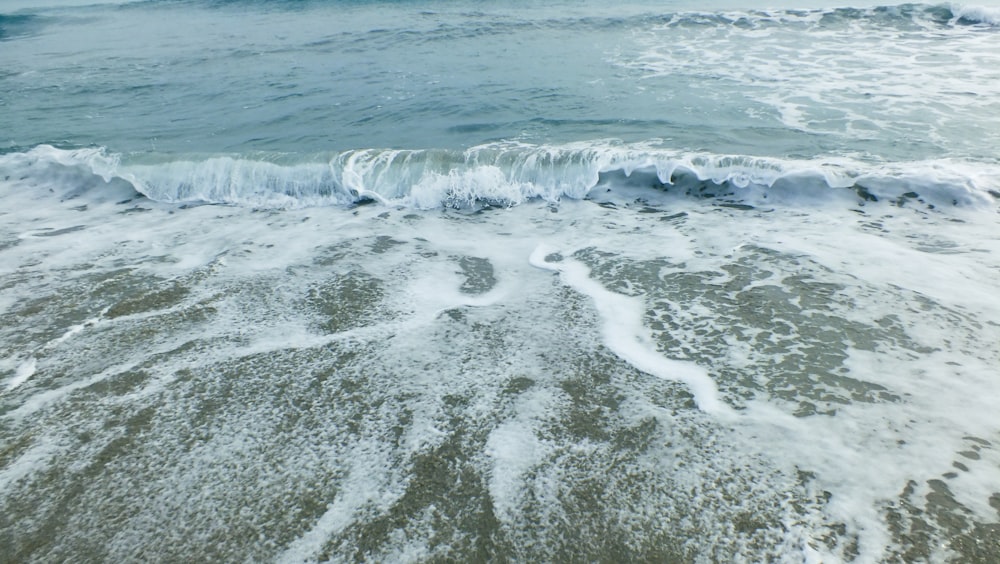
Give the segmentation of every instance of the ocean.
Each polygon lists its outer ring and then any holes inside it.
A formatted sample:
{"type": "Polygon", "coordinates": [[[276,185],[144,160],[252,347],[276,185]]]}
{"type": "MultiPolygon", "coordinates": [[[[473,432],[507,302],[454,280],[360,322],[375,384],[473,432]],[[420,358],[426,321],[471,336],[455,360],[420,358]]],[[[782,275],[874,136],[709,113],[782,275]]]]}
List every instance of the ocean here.
{"type": "Polygon", "coordinates": [[[0,4],[0,562],[998,562],[1000,549],[1000,4],[868,5],[836,0],[758,4],[744,0],[582,1],[2,0],[0,4]]]}

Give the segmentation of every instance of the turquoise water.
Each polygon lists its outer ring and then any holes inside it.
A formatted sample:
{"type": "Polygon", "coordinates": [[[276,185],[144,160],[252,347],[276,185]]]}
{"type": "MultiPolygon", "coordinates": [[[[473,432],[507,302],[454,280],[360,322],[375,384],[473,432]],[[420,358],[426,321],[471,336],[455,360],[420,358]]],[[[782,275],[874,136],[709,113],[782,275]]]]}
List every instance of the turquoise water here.
{"type": "Polygon", "coordinates": [[[0,547],[0,561],[571,561],[992,562],[1000,558],[1000,425],[995,415],[1000,361],[1000,229],[1000,6],[948,4],[850,6],[821,2],[752,6],[744,2],[296,2],[267,1],[12,2],[0,3],[0,547]]]}

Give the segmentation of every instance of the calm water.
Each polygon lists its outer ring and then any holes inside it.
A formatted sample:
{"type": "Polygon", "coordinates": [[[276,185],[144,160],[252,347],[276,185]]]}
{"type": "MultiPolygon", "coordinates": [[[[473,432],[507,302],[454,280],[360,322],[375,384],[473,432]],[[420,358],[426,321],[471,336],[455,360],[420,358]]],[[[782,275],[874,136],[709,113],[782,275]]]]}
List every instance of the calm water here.
{"type": "Polygon", "coordinates": [[[766,9],[743,2],[424,2],[179,0],[107,3],[7,0],[0,3],[0,542],[0,561],[363,561],[994,562],[1000,559],[1000,215],[1000,6],[951,4],[857,5],[783,2],[766,9]]]}

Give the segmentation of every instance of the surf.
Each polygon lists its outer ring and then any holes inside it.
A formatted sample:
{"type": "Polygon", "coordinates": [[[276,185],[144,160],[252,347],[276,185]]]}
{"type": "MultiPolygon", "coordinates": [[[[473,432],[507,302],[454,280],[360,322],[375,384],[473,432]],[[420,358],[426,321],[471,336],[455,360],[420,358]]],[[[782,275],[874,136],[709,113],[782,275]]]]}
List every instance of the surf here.
{"type": "Polygon", "coordinates": [[[119,194],[125,185],[153,201],[175,204],[214,204],[279,209],[325,206],[349,207],[374,202],[390,207],[480,209],[487,207],[509,207],[536,200],[556,203],[563,199],[623,199],[654,202],[672,198],[710,199],[725,203],[755,206],[886,202],[929,209],[948,208],[996,210],[1000,194],[1000,164],[947,159],[907,163],[864,162],[848,158],[790,159],[688,152],[610,142],[597,142],[552,146],[506,143],[477,146],[464,151],[432,150],[360,150],[308,156],[281,154],[259,155],[181,156],[151,154],[121,155],[100,148],[68,150],[42,144],[27,151],[0,155],[0,174],[8,181],[55,188],[67,196],[86,190],[119,194]]]}

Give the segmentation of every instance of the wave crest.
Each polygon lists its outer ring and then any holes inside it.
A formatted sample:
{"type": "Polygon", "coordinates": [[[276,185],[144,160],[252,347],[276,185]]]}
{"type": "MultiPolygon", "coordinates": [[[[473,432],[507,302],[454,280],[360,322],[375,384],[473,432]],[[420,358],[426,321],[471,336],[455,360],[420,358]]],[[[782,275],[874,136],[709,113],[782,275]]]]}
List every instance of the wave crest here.
{"type": "Polygon", "coordinates": [[[847,158],[793,159],[683,152],[641,145],[604,142],[548,146],[508,143],[477,146],[464,151],[428,150],[355,150],[306,158],[288,155],[234,155],[178,158],[165,155],[119,155],[100,149],[61,150],[47,145],[0,156],[0,169],[8,179],[15,176],[61,188],[61,192],[99,189],[100,184],[125,182],[150,199],[163,202],[220,204],[268,208],[292,208],[318,206],[348,206],[374,201],[385,205],[427,209],[445,207],[468,209],[517,205],[530,200],[558,201],[562,199],[602,198],[607,192],[643,201],[682,197],[712,198],[751,205],[827,201],[834,199],[907,201],[916,200],[933,207],[956,206],[995,209],[1000,193],[1000,164],[947,160],[895,163],[869,163],[847,158]]]}
{"type": "Polygon", "coordinates": [[[993,26],[1000,26],[1000,8],[972,5],[966,6],[958,4],[950,4],[949,8],[953,16],[956,21],[976,24],[987,24],[993,26]]]}

